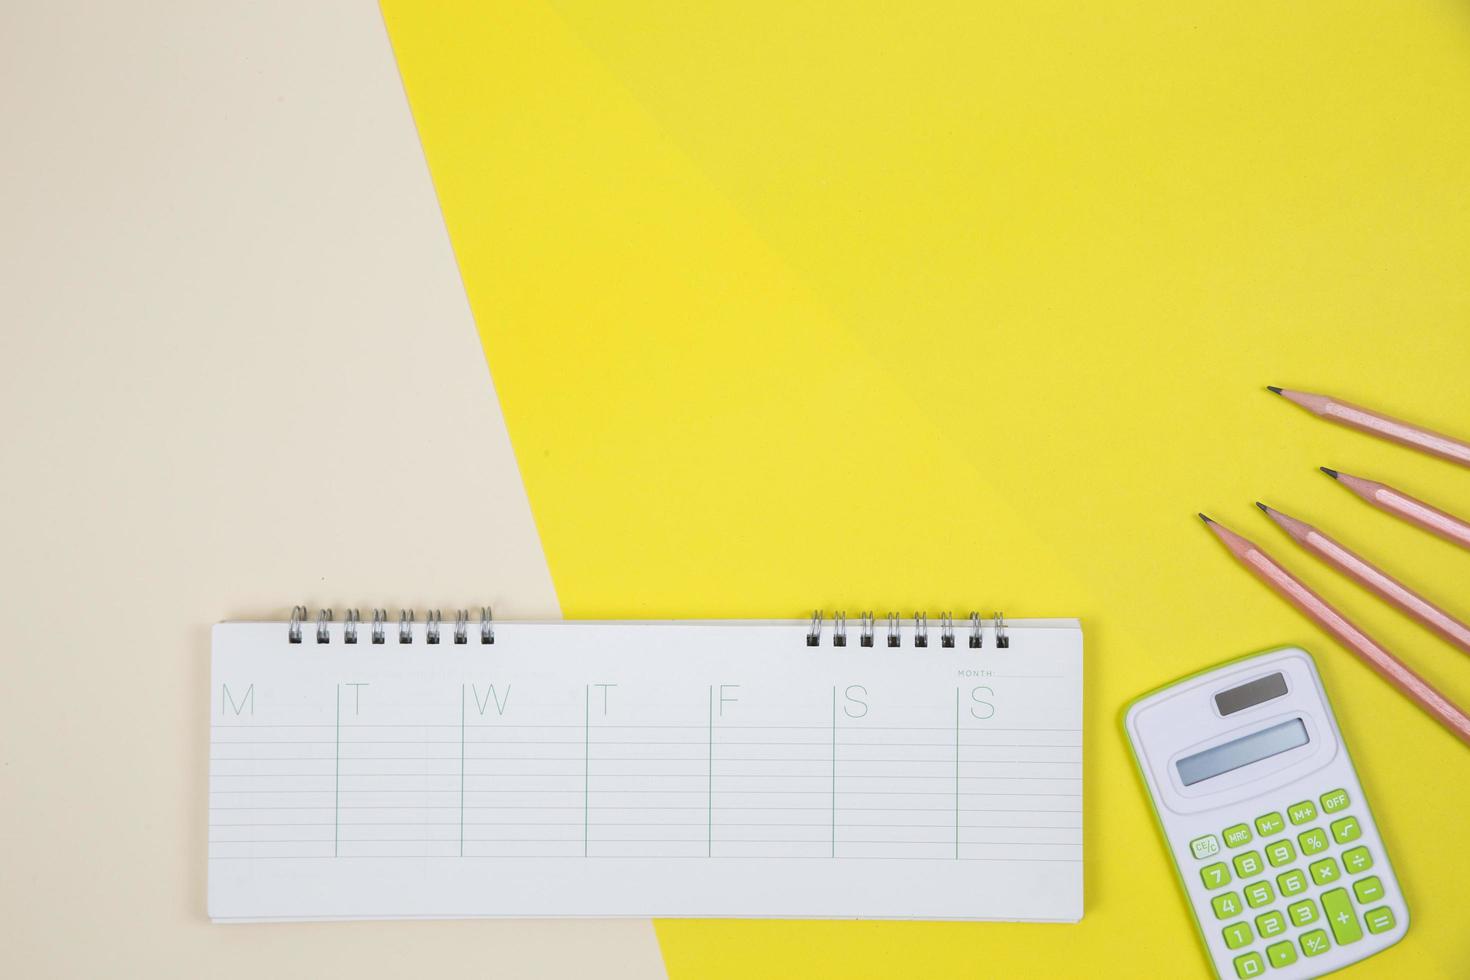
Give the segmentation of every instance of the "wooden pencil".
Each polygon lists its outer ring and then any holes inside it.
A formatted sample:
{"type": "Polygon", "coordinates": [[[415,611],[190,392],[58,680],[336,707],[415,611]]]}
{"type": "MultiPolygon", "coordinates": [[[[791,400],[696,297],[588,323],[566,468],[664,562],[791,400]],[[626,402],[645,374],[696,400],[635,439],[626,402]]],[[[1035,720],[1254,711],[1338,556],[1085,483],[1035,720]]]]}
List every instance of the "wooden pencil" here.
{"type": "Polygon", "coordinates": [[[1376,566],[1312,526],[1257,501],[1257,506],[1301,546],[1440,635],[1466,653],[1470,653],[1470,626],[1417,593],[1376,566]]]}
{"type": "Polygon", "coordinates": [[[1325,467],[1319,467],[1323,472],[1372,505],[1463,547],[1470,548],[1470,524],[1456,517],[1380,482],[1353,476],[1325,467]]]}
{"type": "Polygon", "coordinates": [[[1470,467],[1470,444],[1414,424],[1329,396],[1268,386],[1267,390],[1279,395],[1319,417],[1465,465],[1470,467]]]}
{"type": "Polygon", "coordinates": [[[1400,692],[1432,716],[1465,744],[1470,746],[1470,717],[1385,648],[1355,626],[1333,607],[1253,543],[1204,515],[1198,515],[1238,561],[1270,588],[1326,631],[1400,692]]]}

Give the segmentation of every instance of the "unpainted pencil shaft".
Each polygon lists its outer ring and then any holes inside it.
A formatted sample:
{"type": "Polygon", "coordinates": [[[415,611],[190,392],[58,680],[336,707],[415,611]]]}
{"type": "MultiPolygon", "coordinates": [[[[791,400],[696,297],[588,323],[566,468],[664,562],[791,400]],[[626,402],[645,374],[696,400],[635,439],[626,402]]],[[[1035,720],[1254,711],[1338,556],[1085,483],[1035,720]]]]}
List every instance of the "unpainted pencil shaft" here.
{"type": "Polygon", "coordinates": [[[1470,716],[1446,698],[1393,654],[1370,637],[1252,542],[1201,514],[1207,525],[1241,563],[1266,585],[1326,631],[1400,692],[1433,717],[1466,745],[1470,747],[1470,716]]]}
{"type": "Polygon", "coordinates": [[[1259,505],[1264,512],[1304,548],[1439,634],[1466,653],[1470,653],[1470,626],[1414,591],[1384,571],[1311,525],[1264,505],[1259,505]]]}
{"type": "Polygon", "coordinates": [[[1324,472],[1370,504],[1463,547],[1470,548],[1470,524],[1452,515],[1385,484],[1350,475],[1323,467],[1324,472]]]}
{"type": "Polygon", "coordinates": [[[1330,396],[1269,386],[1270,390],[1319,417],[1465,465],[1470,467],[1470,444],[1412,423],[1330,396]]]}

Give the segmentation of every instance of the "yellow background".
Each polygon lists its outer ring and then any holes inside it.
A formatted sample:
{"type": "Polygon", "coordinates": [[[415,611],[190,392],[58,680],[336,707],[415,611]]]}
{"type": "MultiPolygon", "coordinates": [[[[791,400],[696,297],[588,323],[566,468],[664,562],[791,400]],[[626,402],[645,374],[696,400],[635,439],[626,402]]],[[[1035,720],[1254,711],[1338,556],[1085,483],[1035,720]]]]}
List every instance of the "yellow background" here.
{"type": "Polygon", "coordinates": [[[1086,916],[1080,925],[664,921],[657,928],[672,976],[1202,974],[1206,964],[1116,725],[1118,708],[1136,693],[1216,661],[1286,642],[1314,650],[1413,910],[1408,938],[1355,975],[1464,976],[1470,969],[1467,897],[1470,753],[1237,567],[1193,516],[1201,508],[1263,544],[1460,702],[1470,704],[1470,660],[1307,558],[1249,505],[1258,497],[1307,520],[1467,614],[1470,555],[1373,511],[1314,470],[1319,463],[1390,482],[1450,509],[1470,513],[1470,472],[1318,421],[1261,389],[1267,383],[1332,392],[1462,434],[1470,433],[1470,6],[1455,2],[838,3],[536,2],[418,4],[387,0],[387,22],[565,616],[800,616],[813,607],[1080,615],[1087,633],[1086,916]]]}

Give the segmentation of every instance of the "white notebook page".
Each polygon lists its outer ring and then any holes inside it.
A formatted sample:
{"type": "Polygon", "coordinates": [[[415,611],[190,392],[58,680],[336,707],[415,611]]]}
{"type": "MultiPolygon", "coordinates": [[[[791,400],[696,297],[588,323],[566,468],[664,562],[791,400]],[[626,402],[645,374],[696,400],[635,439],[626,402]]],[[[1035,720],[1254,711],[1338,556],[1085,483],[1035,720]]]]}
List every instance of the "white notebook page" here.
{"type": "Polygon", "coordinates": [[[495,916],[849,917],[1076,921],[1082,915],[1082,639],[1075,620],[1012,622],[1009,649],[999,649],[988,627],[981,650],[968,647],[965,624],[948,650],[931,625],[927,648],[915,648],[912,623],[891,649],[881,623],[875,647],[833,647],[830,625],[817,648],[806,645],[807,624],[790,622],[498,623],[489,646],[473,622],[462,646],[448,623],[434,646],[420,623],[404,645],[393,622],[380,646],[361,625],[356,645],[345,644],[340,622],[320,644],[312,622],[293,645],[282,623],[221,624],[214,629],[209,794],[209,914],[216,920],[495,916]]]}

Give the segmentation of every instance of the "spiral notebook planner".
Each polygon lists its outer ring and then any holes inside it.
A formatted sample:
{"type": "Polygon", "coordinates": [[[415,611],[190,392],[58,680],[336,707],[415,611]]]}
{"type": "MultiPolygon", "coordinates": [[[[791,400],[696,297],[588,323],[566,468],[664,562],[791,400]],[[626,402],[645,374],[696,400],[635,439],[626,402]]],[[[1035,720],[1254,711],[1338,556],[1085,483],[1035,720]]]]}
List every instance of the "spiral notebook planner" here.
{"type": "Polygon", "coordinates": [[[310,614],[299,606],[288,623],[222,623],[214,629],[209,790],[209,913],[215,921],[480,916],[843,917],[1076,921],[1082,914],[1082,637],[1077,620],[1004,620],[1000,615],[815,615],[802,621],[500,622],[486,611],[310,614]]]}

